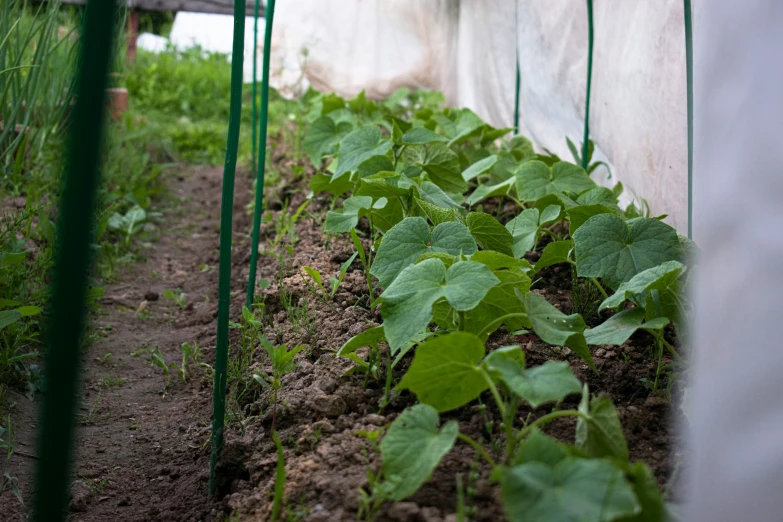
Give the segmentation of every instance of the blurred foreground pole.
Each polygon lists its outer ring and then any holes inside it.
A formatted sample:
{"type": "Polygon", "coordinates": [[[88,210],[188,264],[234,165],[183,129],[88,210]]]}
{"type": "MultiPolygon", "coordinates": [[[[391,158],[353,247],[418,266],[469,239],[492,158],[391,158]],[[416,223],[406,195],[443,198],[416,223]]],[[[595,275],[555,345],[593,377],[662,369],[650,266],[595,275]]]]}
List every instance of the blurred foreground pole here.
{"type": "Polygon", "coordinates": [[[778,0],[716,0],[697,3],[694,29],[695,77],[694,237],[702,250],[700,264],[695,269],[694,301],[696,317],[692,332],[695,343],[692,385],[685,408],[690,419],[687,482],[683,495],[688,502],[686,522],[779,522],[783,517],[783,347],[781,343],[781,301],[783,294],[783,61],[783,3],[778,0]]]}
{"type": "Polygon", "coordinates": [[[234,191],[234,184],[240,128],[243,79],[243,61],[245,25],[245,0],[234,0],[234,24],[230,97],[230,108],[226,154],[224,166],[221,207],[219,261],[218,306],[215,373],[213,395],[213,421],[211,437],[212,446],[210,463],[209,486],[210,495],[215,493],[215,468],[223,447],[226,387],[226,376],[228,352],[228,326],[230,305],[232,226],[234,191]]]}
{"type": "Polygon", "coordinates": [[[68,141],[69,147],[59,210],[58,233],[49,306],[51,314],[46,330],[46,371],[47,385],[42,406],[39,437],[39,460],[36,475],[34,518],[37,522],[55,522],[64,520],[67,513],[70,469],[73,441],[74,416],[77,400],[82,339],[85,321],[87,280],[90,263],[89,246],[93,239],[93,217],[99,176],[105,109],[105,92],[113,49],[112,41],[117,7],[114,1],[88,0],[80,45],[80,59],[72,124],[68,141]]]}

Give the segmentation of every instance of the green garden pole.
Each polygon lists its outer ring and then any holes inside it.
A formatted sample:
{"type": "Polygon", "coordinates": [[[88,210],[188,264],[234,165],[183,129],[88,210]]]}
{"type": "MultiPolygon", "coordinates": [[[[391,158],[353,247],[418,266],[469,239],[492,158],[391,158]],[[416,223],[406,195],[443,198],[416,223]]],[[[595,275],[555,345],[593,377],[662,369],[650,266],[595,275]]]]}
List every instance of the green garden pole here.
{"type": "Polygon", "coordinates": [[[515,92],[514,132],[515,135],[519,133],[519,126],[520,112],[519,108],[520,104],[520,98],[521,76],[519,58],[518,27],[518,0],[515,0],[515,55],[516,59],[515,92]]]}
{"type": "Polygon", "coordinates": [[[263,202],[266,150],[269,92],[269,69],[275,0],[268,0],[265,11],[265,19],[264,52],[262,68],[261,106],[260,111],[259,156],[254,211],[248,286],[247,291],[246,306],[250,307],[254,301],[260,224],[263,202]]]}
{"type": "Polygon", "coordinates": [[[591,95],[591,80],[592,74],[593,52],[594,29],[593,20],[593,7],[592,0],[587,0],[588,22],[588,59],[587,72],[586,95],[585,115],[584,122],[584,132],[582,148],[582,165],[583,169],[587,170],[588,154],[589,126],[590,101],[591,95]]]}
{"type": "Polygon", "coordinates": [[[692,32],[692,15],[691,0],[684,0],[684,14],[686,57],[687,92],[688,156],[688,238],[692,238],[692,218],[693,178],[692,174],[693,168],[693,55],[692,32]]]}
{"type": "Polygon", "coordinates": [[[257,38],[259,7],[259,0],[255,0],[254,9],[254,27],[253,46],[252,89],[251,136],[252,147],[251,168],[251,172],[255,172],[256,167],[257,151],[256,137],[257,131],[257,101],[256,97],[257,91],[257,38]]]}
{"type": "Polygon", "coordinates": [[[94,238],[94,212],[100,173],[100,164],[109,70],[114,47],[112,42],[116,25],[117,1],[89,0],[86,7],[81,42],[76,97],[59,210],[58,235],[52,279],[52,292],[49,303],[51,314],[46,330],[46,390],[41,410],[38,450],[39,460],[36,473],[34,520],[38,522],[55,522],[65,520],[67,513],[75,414],[79,381],[81,346],[85,323],[87,285],[90,262],[90,245],[94,238]]]}
{"type": "Polygon", "coordinates": [[[228,353],[228,328],[230,301],[231,257],[232,235],[232,216],[234,193],[234,183],[241,118],[241,110],[243,79],[243,62],[245,23],[245,0],[234,0],[234,24],[230,97],[230,112],[222,191],[220,233],[219,275],[218,290],[218,315],[213,403],[213,422],[211,439],[212,445],[209,481],[209,493],[215,494],[215,468],[223,446],[226,386],[226,373],[228,353]]]}

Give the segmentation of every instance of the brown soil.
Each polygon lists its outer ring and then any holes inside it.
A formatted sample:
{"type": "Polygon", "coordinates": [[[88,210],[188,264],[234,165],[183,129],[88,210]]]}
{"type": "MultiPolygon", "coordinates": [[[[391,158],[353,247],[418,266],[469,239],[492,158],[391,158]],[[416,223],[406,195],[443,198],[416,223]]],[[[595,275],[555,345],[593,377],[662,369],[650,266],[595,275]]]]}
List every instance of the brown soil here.
{"type": "MultiPolygon", "coordinates": [[[[96,323],[105,336],[90,346],[86,359],[85,398],[81,413],[92,417],[92,424],[81,427],[72,508],[72,520],[269,520],[277,459],[270,433],[273,416],[270,393],[256,389],[235,407],[218,471],[218,494],[213,501],[206,499],[211,406],[211,384],[196,379],[183,385],[174,375],[165,394],[160,370],[150,366],[148,353],[130,356],[144,347],[159,346],[169,363],[180,360],[179,343],[198,341],[211,365],[214,361],[218,227],[221,168],[190,171],[171,185],[183,204],[166,218],[168,226],[144,263],[137,265],[121,283],[107,288],[106,305],[96,323]],[[185,310],[162,298],[148,301],[149,319],[141,322],[135,313],[147,293],[179,288],[189,295],[185,310]],[[125,379],[122,385],[102,389],[100,381],[109,375],[125,379]],[[199,265],[210,265],[210,271],[202,272],[199,265]]],[[[291,215],[304,200],[308,191],[304,180],[292,181],[289,161],[273,153],[273,166],[284,174],[280,185],[267,190],[271,219],[262,225],[262,249],[283,253],[284,263],[272,255],[259,256],[259,278],[270,282],[263,292],[265,334],[274,344],[307,345],[297,358],[300,366],[284,377],[274,424],[284,445],[287,475],[284,520],[323,521],[357,520],[362,488],[368,489],[368,468],[376,470],[380,460],[370,444],[355,432],[376,429],[390,422],[416,399],[405,391],[380,412],[383,383],[357,375],[342,375],[354,364],[332,353],[355,334],[381,322],[380,316],[368,309],[366,280],[358,259],[350,268],[333,301],[324,299],[305,283],[302,266],[317,268],[328,281],[354,250],[345,237],[326,238],[321,222],[330,201],[321,195],[311,202],[296,224],[296,240],[290,257],[284,245],[275,245],[276,225],[285,213],[282,202],[288,201],[291,215]]],[[[593,352],[601,375],[594,375],[574,353],[544,344],[534,334],[516,337],[501,331],[489,339],[490,348],[515,343],[524,346],[530,366],[552,359],[568,360],[578,377],[589,384],[591,391],[608,394],[616,404],[627,435],[632,460],[645,460],[663,486],[672,472],[672,457],[680,445],[668,430],[669,401],[650,393],[640,379],[654,376],[649,337],[639,333],[622,347],[600,347],[593,352]]],[[[377,521],[456,521],[457,474],[469,487],[467,503],[476,510],[475,521],[504,520],[488,468],[476,460],[473,449],[459,442],[420,491],[404,502],[385,504],[377,521]]],[[[249,191],[245,176],[238,175],[231,319],[239,321],[247,277],[249,220],[245,207],[249,191]]],[[[492,448],[493,437],[486,428],[488,420],[499,431],[495,410],[472,405],[442,416],[460,421],[460,430],[492,448]]],[[[571,313],[571,275],[552,266],[534,288],[566,313],[571,313]]],[[[11,469],[28,493],[32,457],[17,456],[11,469]]],[[[553,422],[547,432],[564,440],[573,440],[573,419],[553,422]]],[[[24,519],[8,491],[0,497],[0,512],[17,514],[3,520],[24,519]]],[[[256,350],[251,370],[258,366],[270,370],[263,350],[256,350]]],[[[31,432],[19,430],[20,447],[32,451],[31,432]]],[[[23,420],[30,403],[22,397],[16,415],[23,420]]],[[[410,361],[405,359],[394,371],[395,381],[401,377],[410,361]]],[[[542,416],[546,408],[522,412],[520,418],[542,416]]],[[[231,330],[234,354],[240,341],[238,330],[231,330]]],[[[571,397],[563,407],[576,407],[578,398],[571,397]]],[[[308,165],[305,179],[313,173],[308,165]]],[[[481,397],[488,406],[492,398],[481,397]]]]}

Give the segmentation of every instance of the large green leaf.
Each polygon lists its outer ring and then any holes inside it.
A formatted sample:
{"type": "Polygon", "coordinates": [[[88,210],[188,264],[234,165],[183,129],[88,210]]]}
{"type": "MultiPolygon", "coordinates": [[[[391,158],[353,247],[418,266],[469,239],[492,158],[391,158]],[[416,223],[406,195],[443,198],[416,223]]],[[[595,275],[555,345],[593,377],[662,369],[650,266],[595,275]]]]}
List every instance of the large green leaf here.
{"type": "Polygon", "coordinates": [[[436,337],[421,344],[417,348],[409,370],[397,386],[401,389],[409,389],[417,395],[419,401],[429,405],[441,412],[457,408],[477,398],[488,386],[484,372],[478,365],[485,353],[484,343],[474,335],[464,332],[455,332],[436,337]]]}
{"type": "Polygon", "coordinates": [[[499,281],[485,265],[471,261],[455,263],[447,269],[444,263],[439,259],[431,258],[405,268],[381,295],[381,309],[384,319],[384,329],[390,348],[395,351],[428,326],[433,316],[432,306],[439,298],[446,298],[450,305],[459,311],[469,310],[477,306],[492,287],[496,285],[499,281]]]}
{"type": "Polygon", "coordinates": [[[402,135],[402,143],[408,145],[420,145],[435,142],[443,142],[448,141],[446,138],[430,130],[423,127],[413,127],[402,135]]]}
{"type": "Polygon", "coordinates": [[[466,223],[471,233],[483,250],[493,250],[508,255],[513,255],[512,246],[515,239],[510,232],[493,217],[488,214],[480,212],[470,212],[466,219],[466,223]]]}
{"type": "MultiPolygon", "coordinates": [[[[505,324],[507,331],[512,332],[520,328],[531,326],[530,321],[521,316],[513,317],[508,317],[502,322],[496,323],[492,329],[485,329],[491,324],[496,322],[499,318],[512,314],[524,314],[526,310],[524,304],[516,294],[524,295],[529,291],[531,280],[519,267],[512,267],[507,269],[497,269],[492,272],[500,280],[496,286],[492,287],[481,302],[473,309],[464,313],[464,330],[477,335],[484,332],[481,338],[485,339],[501,326],[505,324]]],[[[472,261],[478,253],[471,257],[472,261]]]]}
{"type": "Polygon", "coordinates": [[[458,435],[459,429],[457,421],[449,421],[439,431],[437,426],[439,421],[438,412],[433,408],[425,404],[418,404],[404,410],[391,425],[380,444],[384,479],[393,500],[400,501],[415,493],[430,477],[440,461],[452,448],[458,435]]]}
{"type": "Polygon", "coordinates": [[[424,156],[419,164],[428,174],[433,183],[434,183],[446,192],[461,193],[467,189],[467,184],[462,177],[458,155],[453,151],[444,143],[434,143],[427,146],[424,156]]]}
{"type": "Polygon", "coordinates": [[[530,434],[519,446],[511,464],[518,465],[535,461],[544,463],[552,467],[557,464],[568,456],[568,451],[565,445],[544,434],[537,428],[533,428],[530,434]]]}
{"type": "Polygon", "coordinates": [[[537,208],[530,208],[525,210],[506,224],[506,229],[513,235],[513,255],[520,258],[524,256],[528,251],[532,250],[536,243],[539,231],[541,227],[558,219],[562,208],[558,205],[549,205],[541,211],[537,208]]]}
{"type": "Polygon", "coordinates": [[[601,205],[610,208],[615,212],[619,213],[620,209],[617,203],[617,198],[611,189],[599,186],[583,191],[577,196],[576,201],[579,205],[601,205]]]}
{"type": "Polygon", "coordinates": [[[493,271],[498,269],[519,267],[524,271],[531,268],[530,264],[525,259],[519,259],[491,250],[484,250],[475,253],[469,257],[471,260],[485,264],[493,271]]]}
{"type": "Polygon", "coordinates": [[[627,462],[629,455],[627,445],[616,410],[609,398],[605,396],[596,396],[591,398],[586,384],[583,389],[583,395],[578,410],[584,415],[577,419],[575,443],[577,447],[581,449],[588,455],[592,457],[614,457],[627,462]]]}
{"type": "Polygon", "coordinates": [[[645,317],[645,310],[640,308],[632,308],[623,311],[616,314],[600,325],[594,328],[586,330],[584,334],[588,344],[593,345],[621,345],[630,338],[633,333],[640,328],[661,329],[669,323],[669,319],[665,318],[657,318],[642,324],[645,317]]]}
{"type": "Polygon", "coordinates": [[[484,363],[486,368],[498,376],[500,380],[506,384],[511,391],[535,408],[548,402],[555,402],[561,400],[568,395],[581,392],[581,384],[571,371],[568,363],[560,361],[549,361],[540,366],[524,369],[524,357],[515,357],[509,354],[509,350],[496,350],[488,355],[484,363]]]}
{"type": "Polygon", "coordinates": [[[442,207],[421,199],[416,198],[415,201],[434,226],[447,222],[457,221],[459,212],[455,209],[451,207],[447,208],[442,207]]]}
{"type": "Polygon", "coordinates": [[[588,219],[573,235],[578,275],[585,277],[602,277],[610,287],[615,288],[639,273],[667,261],[680,260],[682,256],[682,250],[675,229],[659,220],[648,218],[636,218],[626,223],[622,218],[613,214],[599,214],[588,219]]]}
{"type": "Polygon", "coordinates": [[[334,177],[339,178],[345,174],[356,170],[365,161],[374,156],[383,155],[391,149],[393,143],[388,138],[384,138],[379,127],[371,124],[367,124],[360,127],[351,132],[340,141],[339,150],[337,155],[338,163],[334,177]]]}
{"type": "Polygon", "coordinates": [[[315,195],[316,194],[325,191],[329,192],[336,196],[344,194],[353,188],[353,183],[348,176],[344,176],[338,179],[334,179],[332,176],[321,173],[317,173],[310,179],[309,186],[315,195]]]}
{"type": "Polygon", "coordinates": [[[330,211],[327,212],[325,223],[325,231],[332,233],[344,233],[349,231],[357,225],[361,216],[366,215],[371,208],[377,209],[381,209],[385,207],[387,202],[386,198],[380,198],[373,204],[372,198],[368,196],[354,196],[344,200],[342,212],[330,211]]]}
{"type": "Polygon", "coordinates": [[[547,195],[562,192],[570,192],[579,193],[595,186],[595,184],[581,167],[567,162],[557,162],[551,168],[541,161],[534,160],[523,163],[517,170],[515,174],[518,199],[525,201],[533,201],[547,195]]]}
{"type": "Polygon", "coordinates": [[[569,219],[569,231],[572,236],[589,218],[599,214],[617,214],[617,212],[601,204],[597,204],[593,205],[582,205],[571,208],[566,211],[569,219]]]}
{"type": "Polygon", "coordinates": [[[522,212],[506,224],[506,229],[510,232],[513,237],[513,255],[518,258],[522,257],[535,246],[539,225],[539,210],[534,208],[529,208],[522,212]]]}
{"type": "Polygon", "coordinates": [[[410,217],[403,220],[392,228],[384,235],[370,272],[378,278],[381,286],[387,287],[402,270],[416,261],[421,254],[428,252],[443,252],[455,255],[463,254],[470,255],[477,251],[477,246],[467,227],[461,223],[453,222],[443,223],[437,226],[431,231],[425,219],[421,217],[410,217]]]}
{"type": "Polygon", "coordinates": [[[467,199],[467,201],[470,205],[474,205],[485,199],[496,196],[507,195],[510,190],[514,185],[514,178],[510,178],[506,180],[494,185],[483,184],[477,187],[470,195],[467,199]]]}
{"type": "Polygon", "coordinates": [[[656,479],[647,465],[641,462],[637,462],[627,467],[626,474],[631,480],[634,491],[641,506],[641,511],[639,514],[619,519],[618,522],[673,522],[676,520],[668,516],[665,503],[656,479]]]}
{"type": "Polygon", "coordinates": [[[635,275],[629,280],[618,287],[614,294],[603,301],[599,307],[599,311],[609,308],[615,309],[619,307],[631,296],[652,290],[664,291],[670,288],[674,284],[685,269],[684,265],[677,261],[667,261],[659,265],[642,271],[635,275]]]}
{"type": "Polygon", "coordinates": [[[573,244],[571,240],[565,240],[563,241],[557,241],[547,244],[543,251],[541,256],[534,266],[534,272],[539,272],[542,268],[568,261],[570,252],[573,244]]]}
{"type": "Polygon", "coordinates": [[[595,366],[583,334],[586,325],[583,319],[579,314],[565,315],[539,295],[531,292],[525,296],[525,303],[529,319],[536,334],[547,343],[558,346],[568,346],[588,364],[595,371],[595,366]]]}
{"type": "Polygon", "coordinates": [[[465,181],[470,181],[478,176],[487,172],[498,162],[498,155],[490,155],[474,163],[462,172],[462,176],[465,181]]]}
{"type": "Polygon", "coordinates": [[[333,119],[327,116],[322,116],[312,123],[303,143],[303,148],[317,168],[320,167],[322,157],[335,151],[341,139],[351,131],[352,127],[350,123],[346,122],[335,123],[333,119]]]}
{"type": "Polygon", "coordinates": [[[640,508],[637,498],[622,472],[608,461],[599,459],[583,459],[568,457],[553,466],[534,461],[510,468],[500,468],[501,497],[508,519],[517,522],[608,522],[638,513],[640,508]]]}
{"type": "Polygon", "coordinates": [[[0,311],[0,330],[11,324],[16,322],[22,317],[21,313],[15,310],[7,310],[3,311],[0,311]]]}

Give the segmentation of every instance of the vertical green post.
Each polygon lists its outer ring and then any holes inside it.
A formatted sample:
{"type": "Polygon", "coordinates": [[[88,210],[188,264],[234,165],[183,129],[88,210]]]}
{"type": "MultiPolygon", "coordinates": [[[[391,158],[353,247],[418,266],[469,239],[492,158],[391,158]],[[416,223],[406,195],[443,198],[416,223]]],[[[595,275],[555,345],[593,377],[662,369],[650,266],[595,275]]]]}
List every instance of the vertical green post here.
{"type": "Polygon", "coordinates": [[[38,449],[39,460],[36,473],[34,520],[38,522],[55,522],[64,520],[67,514],[70,468],[80,367],[81,347],[85,321],[87,285],[90,262],[90,246],[94,232],[94,212],[100,173],[100,163],[106,107],[105,93],[108,83],[108,74],[114,47],[112,41],[116,27],[117,1],[88,0],[80,45],[80,56],[76,94],[62,194],[59,209],[58,237],[54,263],[52,292],[49,304],[51,315],[46,331],[46,365],[47,391],[42,405],[38,449]]]}
{"type": "Polygon", "coordinates": [[[514,123],[514,133],[515,135],[519,133],[520,105],[521,71],[520,73],[519,53],[518,30],[518,0],[514,0],[515,2],[515,63],[516,67],[515,80],[515,100],[514,123]]]}
{"type": "Polygon", "coordinates": [[[240,127],[243,80],[243,60],[245,24],[245,0],[234,0],[234,25],[230,101],[230,112],[226,153],[224,167],[221,208],[218,301],[218,315],[213,403],[212,449],[210,465],[209,486],[210,495],[215,493],[215,468],[223,446],[226,385],[226,373],[228,353],[228,326],[230,303],[231,257],[232,235],[232,215],[234,195],[234,183],[240,127]]]}
{"type": "Polygon", "coordinates": [[[584,122],[584,132],[582,148],[582,168],[587,169],[588,163],[589,120],[590,107],[593,54],[594,27],[593,22],[593,5],[592,0],[587,0],[588,22],[588,59],[587,72],[586,95],[585,115],[584,122]]]}
{"type": "Polygon", "coordinates": [[[259,0],[255,0],[254,9],[254,26],[253,41],[252,94],[251,131],[252,152],[251,157],[251,172],[255,172],[257,156],[257,145],[256,141],[257,127],[257,39],[258,22],[259,10],[259,0]]]}
{"type": "Polygon", "coordinates": [[[691,0],[684,0],[684,13],[686,60],[687,92],[688,158],[688,238],[692,238],[693,204],[692,202],[693,194],[693,177],[692,173],[693,169],[693,55],[692,32],[692,15],[691,0]]]}
{"type": "Polygon", "coordinates": [[[249,308],[254,301],[259,238],[260,222],[263,204],[267,131],[269,95],[269,70],[273,21],[274,16],[275,0],[268,0],[265,11],[265,19],[264,52],[262,68],[262,82],[260,115],[259,154],[255,199],[255,207],[254,211],[248,286],[247,291],[246,304],[249,308]]]}

